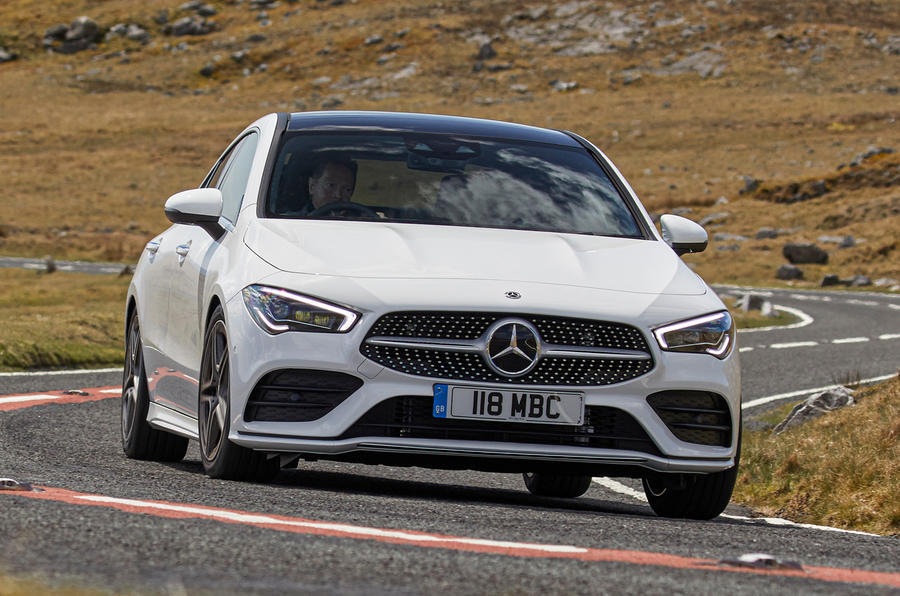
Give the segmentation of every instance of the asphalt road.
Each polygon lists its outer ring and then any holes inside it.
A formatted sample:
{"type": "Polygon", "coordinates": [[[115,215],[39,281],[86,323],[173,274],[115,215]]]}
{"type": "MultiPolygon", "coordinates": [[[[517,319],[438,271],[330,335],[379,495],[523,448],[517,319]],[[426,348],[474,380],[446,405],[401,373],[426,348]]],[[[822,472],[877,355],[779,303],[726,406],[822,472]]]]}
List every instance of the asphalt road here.
{"type": "MultiPolygon", "coordinates": [[[[0,492],[0,571],[41,578],[55,585],[75,585],[121,591],[176,593],[192,592],[393,594],[450,593],[768,593],[898,593],[900,589],[900,539],[743,519],[749,512],[731,505],[724,516],[709,522],[660,519],[629,490],[638,486],[633,481],[595,483],[584,497],[568,501],[528,495],[519,476],[379,467],[321,462],[304,463],[266,485],[210,480],[203,475],[195,444],[181,464],[163,464],[125,460],[119,442],[119,400],[94,391],[80,403],[17,402],[19,409],[0,411],[0,475],[50,488],[41,500],[15,492],[0,492]],[[802,564],[805,571],[746,572],[717,562],[747,553],[766,553],[802,564]]],[[[802,311],[813,320],[802,327],[741,334],[745,405],[766,397],[830,385],[844,375],[865,379],[895,373],[900,360],[900,295],[773,291],[772,302],[802,311]]],[[[118,385],[119,371],[87,374],[0,376],[0,395],[44,392],[61,402],[60,390],[118,385]]]]}

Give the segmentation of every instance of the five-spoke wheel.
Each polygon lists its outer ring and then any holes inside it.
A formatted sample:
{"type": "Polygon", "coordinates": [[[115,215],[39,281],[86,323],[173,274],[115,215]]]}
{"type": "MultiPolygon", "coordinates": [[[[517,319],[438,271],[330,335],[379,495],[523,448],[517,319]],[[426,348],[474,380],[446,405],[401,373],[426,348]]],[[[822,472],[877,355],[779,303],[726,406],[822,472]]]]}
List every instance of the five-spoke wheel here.
{"type": "Polygon", "coordinates": [[[217,307],[211,318],[206,332],[201,363],[198,414],[198,430],[202,463],[209,477],[227,479],[266,481],[275,476],[281,467],[279,457],[269,457],[266,453],[254,451],[238,445],[228,439],[231,415],[230,408],[230,381],[229,346],[223,308],[217,307]]]}
{"type": "Polygon", "coordinates": [[[149,406],[149,396],[144,365],[141,335],[137,314],[133,313],[129,319],[126,337],[126,351],[123,376],[121,411],[121,433],[124,452],[128,458],[162,461],[180,461],[185,455],[189,439],[152,428],[146,420],[149,406]]]}

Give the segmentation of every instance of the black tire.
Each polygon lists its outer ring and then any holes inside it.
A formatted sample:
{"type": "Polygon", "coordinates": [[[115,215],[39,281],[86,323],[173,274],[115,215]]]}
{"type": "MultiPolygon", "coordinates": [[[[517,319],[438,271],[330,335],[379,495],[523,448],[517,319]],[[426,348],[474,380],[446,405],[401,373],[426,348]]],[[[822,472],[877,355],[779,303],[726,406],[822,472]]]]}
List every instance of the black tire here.
{"type": "Polygon", "coordinates": [[[590,488],[592,477],[585,475],[562,475],[543,473],[524,473],[523,478],[527,489],[533,494],[539,496],[573,498],[581,496],[590,488]]]}
{"type": "Polygon", "coordinates": [[[124,366],[122,390],[121,429],[123,449],[126,456],[133,459],[172,462],[180,461],[185,457],[189,439],[150,427],[147,421],[149,403],[149,391],[147,386],[139,324],[137,314],[133,313],[128,323],[126,339],[126,353],[124,366]]]}
{"type": "Polygon", "coordinates": [[[264,482],[271,480],[280,471],[280,457],[269,458],[266,453],[252,450],[233,443],[228,439],[230,424],[230,377],[229,354],[226,325],[222,308],[218,306],[211,317],[205,337],[201,363],[198,411],[198,426],[202,464],[207,475],[212,478],[264,482]]]}
{"type": "Polygon", "coordinates": [[[661,517],[707,520],[715,518],[723,512],[730,501],[735,484],[739,467],[741,443],[741,433],[739,432],[737,452],[734,466],[727,470],[705,475],[687,475],[677,479],[684,482],[673,482],[674,478],[668,480],[662,475],[643,477],[643,488],[649,503],[654,512],[661,517]]]}

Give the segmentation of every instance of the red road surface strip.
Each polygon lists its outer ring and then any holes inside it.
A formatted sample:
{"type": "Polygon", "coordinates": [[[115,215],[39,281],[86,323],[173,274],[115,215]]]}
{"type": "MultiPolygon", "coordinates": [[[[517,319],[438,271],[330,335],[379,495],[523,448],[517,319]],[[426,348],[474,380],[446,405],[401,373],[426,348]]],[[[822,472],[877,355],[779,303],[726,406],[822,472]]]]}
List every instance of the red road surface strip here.
{"type": "Polygon", "coordinates": [[[750,568],[723,566],[713,560],[650,552],[589,548],[563,545],[519,543],[460,537],[403,530],[384,529],[274,515],[254,513],[181,503],[116,498],[83,493],[57,488],[44,488],[44,492],[13,492],[0,494],[89,506],[107,507],[121,511],[175,519],[200,519],[302,534],[372,540],[386,543],[520,557],[571,559],[593,562],[607,562],[709,571],[721,571],[813,579],[828,582],[875,584],[900,588],[900,573],[880,572],[841,568],[819,567],[805,567],[803,571],[788,569],[765,570],[750,568]]]}
{"type": "Polygon", "coordinates": [[[0,411],[6,411],[22,409],[50,403],[68,404],[88,402],[121,397],[121,386],[100,387],[78,390],[88,395],[73,394],[69,395],[64,391],[54,391],[26,394],[21,394],[0,396],[0,411]]]}

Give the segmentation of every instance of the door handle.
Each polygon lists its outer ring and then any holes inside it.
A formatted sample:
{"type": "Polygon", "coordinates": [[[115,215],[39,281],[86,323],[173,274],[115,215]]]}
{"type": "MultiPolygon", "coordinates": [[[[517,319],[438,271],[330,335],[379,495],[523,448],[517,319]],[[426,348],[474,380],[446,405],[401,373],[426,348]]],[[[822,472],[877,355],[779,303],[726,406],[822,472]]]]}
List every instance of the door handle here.
{"type": "Polygon", "coordinates": [[[157,241],[153,240],[155,241],[150,241],[146,244],[145,248],[151,255],[155,255],[158,251],[161,245],[161,241],[157,241]]]}
{"type": "Polygon", "coordinates": [[[177,245],[175,251],[178,256],[178,260],[179,266],[183,264],[190,250],[191,245],[191,241],[186,242],[188,243],[177,245]]]}

